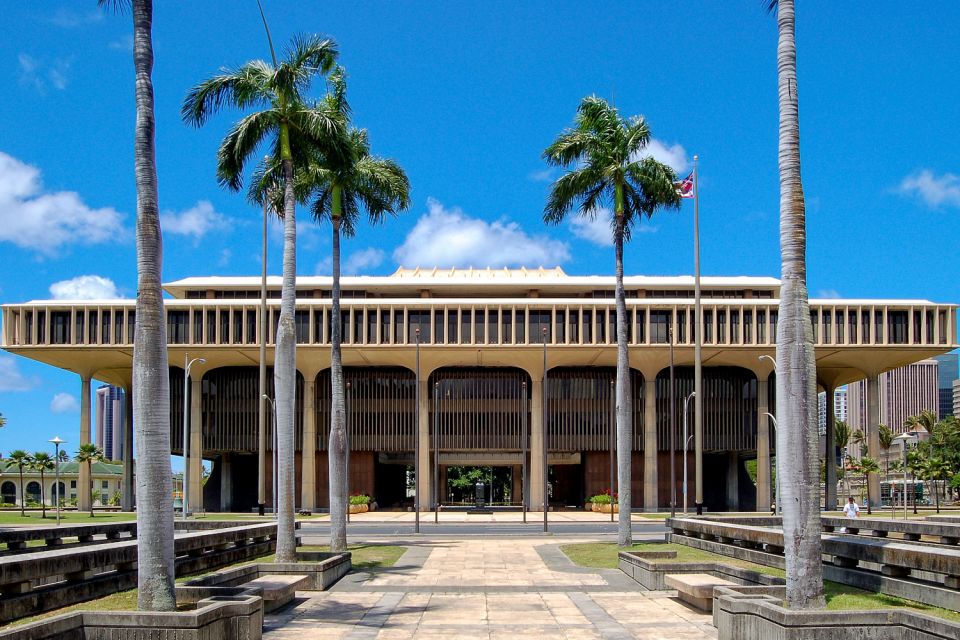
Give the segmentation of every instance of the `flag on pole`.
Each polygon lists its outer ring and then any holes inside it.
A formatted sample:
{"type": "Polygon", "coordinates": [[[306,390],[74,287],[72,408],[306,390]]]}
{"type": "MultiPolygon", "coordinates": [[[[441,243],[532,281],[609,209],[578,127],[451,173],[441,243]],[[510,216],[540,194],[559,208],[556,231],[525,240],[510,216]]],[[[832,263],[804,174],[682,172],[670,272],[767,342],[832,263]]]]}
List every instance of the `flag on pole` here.
{"type": "Polygon", "coordinates": [[[681,198],[686,199],[692,198],[695,196],[694,183],[694,171],[691,171],[687,177],[674,184],[677,193],[681,198]]]}

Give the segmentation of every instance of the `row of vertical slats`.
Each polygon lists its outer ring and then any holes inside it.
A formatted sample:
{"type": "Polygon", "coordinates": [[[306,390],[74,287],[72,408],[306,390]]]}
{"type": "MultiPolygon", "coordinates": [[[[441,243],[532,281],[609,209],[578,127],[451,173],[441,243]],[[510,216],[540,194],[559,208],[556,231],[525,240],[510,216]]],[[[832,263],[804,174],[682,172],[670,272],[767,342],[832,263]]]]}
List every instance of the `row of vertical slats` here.
{"type": "Polygon", "coordinates": [[[524,399],[530,397],[529,381],[525,372],[515,369],[444,369],[434,373],[430,380],[435,416],[436,443],[431,442],[431,447],[444,451],[483,450],[503,450],[518,451],[526,448],[528,436],[525,432],[523,414],[528,404],[524,399]]]}
{"type": "MultiPolygon", "coordinates": [[[[407,451],[415,449],[416,425],[416,382],[414,372],[397,367],[372,369],[344,368],[345,394],[350,446],[352,450],[384,451],[407,451]]],[[[332,398],[331,373],[329,369],[321,372],[317,377],[316,392],[318,450],[327,450],[328,446],[332,411],[332,398]]]]}

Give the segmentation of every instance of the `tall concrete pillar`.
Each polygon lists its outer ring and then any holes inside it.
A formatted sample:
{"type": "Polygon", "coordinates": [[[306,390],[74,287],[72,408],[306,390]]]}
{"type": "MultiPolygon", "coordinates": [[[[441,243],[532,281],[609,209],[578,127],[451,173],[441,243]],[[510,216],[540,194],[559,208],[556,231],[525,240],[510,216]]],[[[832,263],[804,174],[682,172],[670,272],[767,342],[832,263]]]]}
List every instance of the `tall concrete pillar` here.
{"type": "Polygon", "coordinates": [[[232,500],[233,496],[231,454],[227,453],[223,453],[220,458],[218,464],[220,464],[220,480],[221,484],[220,507],[221,512],[228,512],[232,511],[232,500]]]}
{"type": "Polygon", "coordinates": [[[432,476],[433,471],[431,454],[430,431],[430,421],[431,391],[428,379],[421,379],[418,391],[419,414],[418,416],[417,435],[419,442],[419,467],[420,473],[416,479],[417,495],[415,503],[419,505],[420,511],[430,511],[434,505],[434,498],[432,476]]]}
{"type": "Polygon", "coordinates": [[[825,480],[825,509],[829,511],[837,508],[837,472],[835,448],[835,414],[834,395],[835,389],[829,385],[824,385],[826,395],[825,438],[824,450],[825,480]]]}
{"type": "Polygon", "coordinates": [[[659,504],[658,494],[657,433],[656,384],[656,374],[649,376],[645,374],[643,383],[644,405],[644,476],[643,502],[645,511],[657,511],[659,504]]]}
{"type": "Polygon", "coordinates": [[[758,376],[757,386],[758,406],[757,453],[757,466],[756,507],[757,511],[764,511],[772,504],[771,491],[770,425],[768,415],[769,409],[768,378],[758,376]]]}
{"type": "Polygon", "coordinates": [[[542,511],[545,503],[545,494],[544,477],[545,471],[543,463],[544,455],[543,390],[542,379],[531,379],[530,426],[529,502],[529,511],[542,511]]]}
{"type": "Polygon", "coordinates": [[[303,441],[301,451],[302,460],[301,465],[301,497],[300,504],[302,510],[312,512],[316,509],[316,451],[317,441],[316,408],[315,404],[316,390],[315,376],[305,375],[304,388],[304,414],[303,441]]]}
{"type": "Polygon", "coordinates": [[[121,495],[121,507],[123,511],[132,512],[135,504],[133,440],[133,401],[132,386],[128,384],[124,391],[125,403],[123,433],[123,471],[121,495]]]}
{"type": "MultiPolygon", "coordinates": [[[[89,444],[91,440],[91,402],[90,398],[91,388],[91,376],[83,374],[81,380],[80,445],[89,444]]],[[[89,465],[82,463],[79,467],[78,490],[77,488],[78,506],[79,511],[89,511],[91,504],[91,481],[89,465]]]]}
{"type": "MultiPolygon", "coordinates": [[[[867,454],[875,460],[880,460],[879,433],[878,429],[880,422],[880,399],[879,376],[871,373],[867,379],[867,434],[867,454]]],[[[870,497],[879,504],[880,494],[880,478],[878,474],[869,474],[868,479],[870,497]]]]}
{"type": "Polygon", "coordinates": [[[740,509],[739,500],[739,457],[737,451],[729,451],[728,453],[726,485],[727,503],[728,510],[737,511],[740,509]]]}
{"type": "Polygon", "coordinates": [[[190,385],[190,434],[189,457],[187,461],[189,468],[189,511],[194,512],[203,512],[203,504],[202,462],[203,458],[202,415],[201,409],[202,391],[202,382],[201,375],[191,376],[190,385]]]}

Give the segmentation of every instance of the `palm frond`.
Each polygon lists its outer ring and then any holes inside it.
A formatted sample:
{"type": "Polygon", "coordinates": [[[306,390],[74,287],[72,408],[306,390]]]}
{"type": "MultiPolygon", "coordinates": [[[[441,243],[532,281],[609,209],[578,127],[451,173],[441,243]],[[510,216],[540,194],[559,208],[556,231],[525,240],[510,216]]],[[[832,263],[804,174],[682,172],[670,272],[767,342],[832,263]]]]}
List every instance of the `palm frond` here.
{"type": "MultiPolygon", "coordinates": [[[[553,183],[544,212],[544,222],[551,224],[559,224],[575,206],[582,208],[581,204],[588,194],[597,189],[613,188],[603,180],[602,170],[596,167],[588,165],[565,174],[553,183]]],[[[598,194],[594,199],[601,198],[598,194]]]]}
{"type": "Polygon", "coordinates": [[[275,131],[279,125],[276,112],[272,110],[253,113],[239,120],[225,137],[218,151],[217,179],[220,185],[236,191],[242,187],[242,175],[246,163],[271,132],[275,131]]]}
{"type": "Polygon", "coordinates": [[[226,70],[222,74],[214,76],[192,88],[188,93],[181,107],[181,118],[185,123],[198,127],[203,125],[209,117],[220,111],[226,105],[243,108],[256,104],[269,103],[271,98],[269,86],[273,74],[272,69],[266,62],[256,60],[247,63],[237,70],[226,70]]]}

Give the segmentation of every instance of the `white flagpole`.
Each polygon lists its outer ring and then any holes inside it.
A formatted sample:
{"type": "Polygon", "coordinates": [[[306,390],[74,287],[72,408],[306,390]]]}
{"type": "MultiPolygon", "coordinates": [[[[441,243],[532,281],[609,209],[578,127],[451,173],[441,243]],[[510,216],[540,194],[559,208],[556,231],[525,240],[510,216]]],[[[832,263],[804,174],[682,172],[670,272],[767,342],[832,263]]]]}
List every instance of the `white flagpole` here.
{"type": "Polygon", "coordinates": [[[699,211],[698,156],[694,156],[693,180],[694,196],[694,245],[695,279],[695,365],[694,380],[695,426],[694,431],[695,465],[695,503],[697,515],[702,515],[703,507],[703,479],[702,456],[703,452],[702,361],[702,331],[703,327],[701,301],[700,268],[699,211]]]}

